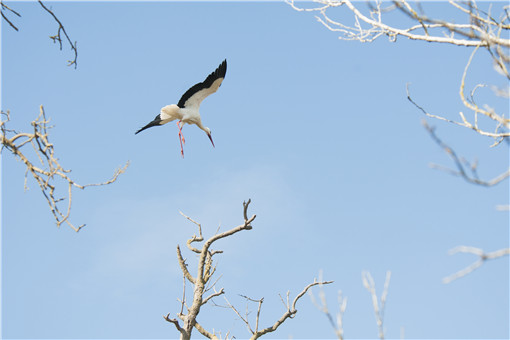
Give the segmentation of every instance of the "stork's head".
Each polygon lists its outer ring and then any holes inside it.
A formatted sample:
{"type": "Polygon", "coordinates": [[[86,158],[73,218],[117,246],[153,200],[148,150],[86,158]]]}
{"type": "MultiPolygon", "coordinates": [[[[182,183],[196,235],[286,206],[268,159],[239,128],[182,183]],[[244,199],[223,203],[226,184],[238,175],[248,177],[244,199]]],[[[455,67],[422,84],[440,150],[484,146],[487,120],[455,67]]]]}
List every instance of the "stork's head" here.
{"type": "Polygon", "coordinates": [[[214,148],[215,146],[211,135],[211,131],[208,127],[204,127],[203,129],[206,133],[210,140],[213,146],[214,148]]]}

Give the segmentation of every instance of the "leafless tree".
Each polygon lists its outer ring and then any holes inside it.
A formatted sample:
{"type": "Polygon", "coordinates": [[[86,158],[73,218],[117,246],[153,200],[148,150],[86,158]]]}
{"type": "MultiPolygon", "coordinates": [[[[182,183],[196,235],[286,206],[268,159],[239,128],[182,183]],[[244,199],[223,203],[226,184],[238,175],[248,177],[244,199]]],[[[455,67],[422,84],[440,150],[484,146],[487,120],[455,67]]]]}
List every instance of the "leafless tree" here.
{"type": "MultiPolygon", "coordinates": [[[[210,339],[219,339],[221,335],[207,330],[196,320],[202,307],[209,302],[214,305],[213,298],[226,294],[224,288],[216,289],[217,280],[211,280],[216,271],[216,265],[213,261],[214,256],[223,252],[222,250],[215,250],[211,248],[216,241],[232,236],[241,231],[253,229],[251,224],[255,219],[257,215],[248,216],[248,209],[251,199],[243,203],[243,210],[244,222],[238,226],[221,233],[216,232],[213,236],[206,240],[203,237],[201,224],[181,213],[187,219],[196,225],[198,229],[198,236],[194,234],[186,243],[187,248],[193,253],[198,254],[198,267],[195,277],[188,271],[188,266],[179,246],[177,246],[177,257],[183,276],[183,292],[181,301],[181,309],[176,318],[171,318],[169,313],[164,316],[165,320],[175,325],[180,334],[180,339],[190,339],[193,329],[210,339]],[[193,298],[188,300],[186,294],[186,287],[189,283],[193,289],[193,298]],[[195,248],[194,243],[203,242],[200,248],[195,248]]],[[[257,339],[263,335],[277,330],[280,325],[290,318],[294,317],[297,312],[296,305],[299,299],[313,286],[329,284],[333,281],[315,281],[307,285],[291,302],[289,291],[287,295],[286,302],[282,300],[286,309],[282,316],[271,325],[259,330],[259,319],[264,298],[256,300],[246,297],[247,301],[256,302],[258,305],[254,327],[249,321],[247,313],[244,315],[225,298],[227,305],[246,325],[251,334],[249,339],[257,339]]],[[[228,332],[226,338],[230,337],[228,332]]]]}
{"type": "Polygon", "coordinates": [[[2,118],[0,121],[0,138],[2,146],[1,151],[8,150],[12,155],[23,163],[25,167],[25,191],[29,188],[27,182],[29,173],[34,178],[38,185],[48,204],[58,226],[65,223],[75,231],[79,231],[85,224],[76,227],[69,219],[72,201],[72,188],[84,189],[91,186],[101,186],[110,184],[116,181],[119,175],[125,171],[129,163],[126,163],[124,167],[117,169],[111,179],[102,183],[81,185],[74,181],[69,175],[71,171],[64,168],[55,154],[54,146],[49,140],[49,131],[51,128],[48,123],[43,106],[40,106],[40,112],[37,118],[31,124],[32,128],[32,132],[18,132],[7,128],[7,125],[10,120],[10,111],[2,112],[2,118]],[[67,197],[58,197],[56,192],[58,180],[64,181],[67,185],[67,197]],[[67,204],[63,209],[61,205],[67,198],[67,204]],[[32,146],[32,149],[27,150],[27,145],[32,146]],[[40,164],[38,167],[37,160],[40,164]]]}
{"type": "MultiPolygon", "coordinates": [[[[314,0],[311,6],[292,0],[285,1],[297,11],[316,13],[315,18],[330,31],[337,33],[342,40],[352,40],[368,43],[385,36],[394,43],[400,38],[473,48],[462,75],[459,88],[460,101],[469,113],[459,112],[459,120],[447,118],[446,115],[430,113],[414,101],[407,85],[407,98],[415,107],[427,117],[470,129],[480,136],[490,138],[492,147],[498,146],[504,141],[509,145],[510,129],[509,112],[498,112],[490,104],[479,104],[475,98],[478,91],[488,86],[484,84],[478,84],[467,95],[465,87],[467,75],[474,56],[480,50],[485,50],[492,60],[494,70],[508,81],[510,77],[510,6],[502,4],[500,13],[493,13],[492,4],[484,2],[484,6],[480,6],[474,1],[448,1],[448,5],[462,16],[464,20],[449,20],[428,15],[421,3],[402,0],[388,2],[372,1],[364,3],[345,0],[314,0]],[[351,15],[351,22],[339,21],[332,18],[332,11],[343,11],[351,15]],[[395,13],[410,19],[411,24],[404,26],[395,22],[395,13]]],[[[451,174],[462,178],[470,183],[483,186],[493,186],[502,182],[510,176],[510,167],[490,180],[480,179],[477,171],[479,163],[468,161],[440,139],[433,128],[425,120],[423,125],[435,143],[441,147],[450,157],[455,165],[455,170],[434,164],[432,167],[446,171],[451,174]]],[[[457,253],[459,249],[477,249],[473,253],[480,256],[480,260],[471,266],[445,279],[445,283],[465,275],[481,265],[486,259],[507,256],[510,252],[510,248],[492,252],[489,256],[477,248],[463,246],[455,249],[450,253],[457,253]]],[[[509,87],[502,89],[492,85],[493,96],[510,98],[509,87]]],[[[508,205],[500,205],[497,210],[510,210],[508,205]]],[[[400,20],[399,23],[407,23],[409,20],[400,20]]]]}

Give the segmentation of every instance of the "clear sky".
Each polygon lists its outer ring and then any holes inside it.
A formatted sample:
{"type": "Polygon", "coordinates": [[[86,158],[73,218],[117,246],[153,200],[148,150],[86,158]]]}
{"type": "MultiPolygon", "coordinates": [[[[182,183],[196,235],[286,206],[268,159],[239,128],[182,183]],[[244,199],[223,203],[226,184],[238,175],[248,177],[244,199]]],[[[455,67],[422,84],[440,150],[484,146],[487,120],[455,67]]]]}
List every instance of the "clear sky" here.
{"type": "MultiPolygon", "coordinates": [[[[224,287],[230,301],[245,310],[242,294],[257,299],[265,297],[260,325],[270,326],[284,311],[278,294],[294,296],[323,271],[324,279],[336,281],[325,290],[332,313],[337,312],[336,296],[339,289],[348,299],[344,322],[345,338],[377,338],[377,328],[369,294],[362,285],[361,271],[370,270],[380,295],[387,269],[392,272],[385,315],[386,337],[399,338],[403,328],[406,338],[509,338],[509,257],[489,262],[469,276],[446,285],[441,280],[477,259],[469,255],[448,255],[448,250],[462,244],[493,251],[509,246],[508,213],[495,210],[497,205],[508,204],[508,181],[490,189],[472,185],[428,166],[432,162],[452,167],[451,159],[433,142],[421,125],[422,114],[406,100],[405,84],[410,82],[413,98],[428,111],[454,118],[464,109],[458,95],[459,81],[472,49],[401,40],[391,44],[384,38],[370,44],[342,41],[306,13],[298,13],[285,3],[81,2],[50,3],[78,48],[78,69],[65,66],[72,53],[66,45],[61,52],[47,37],[56,33],[55,21],[35,2],[9,2],[23,17],[13,19],[20,29],[17,33],[2,21],[2,110],[11,110],[12,129],[28,130],[42,103],[52,123],[51,139],[62,163],[81,184],[108,180],[115,168],[130,160],[128,171],[111,186],[75,191],[71,219],[76,225],[87,224],[78,234],[64,226],[58,230],[36,182],[28,180],[30,190],[23,192],[24,166],[7,152],[2,152],[2,337],[10,338],[178,338],[176,328],[162,319],[163,314],[179,312],[182,280],[174,250],[197,231],[178,211],[201,221],[206,236],[242,223],[242,201],[251,198],[250,213],[257,214],[253,229],[219,242],[218,271],[222,276],[216,287],[224,287]],[[149,129],[135,136],[134,132],[154,118],[162,106],[177,102],[187,88],[203,79],[227,58],[228,72],[219,91],[202,102],[202,122],[211,129],[216,149],[198,127],[185,125],[185,159],[181,159],[176,124],[149,129]]],[[[508,144],[490,149],[491,141],[463,128],[429,120],[443,139],[469,160],[478,159],[480,176],[489,179],[508,168],[508,144]]],[[[305,296],[298,304],[298,315],[267,338],[334,338],[326,317],[305,296]]],[[[250,336],[244,325],[231,310],[206,305],[197,319],[208,329],[234,334],[238,339],[250,336]]],[[[482,51],[475,56],[467,82],[468,91],[481,82],[505,87],[506,81],[492,70],[490,58],[482,51]]],[[[501,112],[508,112],[508,101],[494,98],[486,87],[480,96],[501,112]]],[[[432,9],[456,20],[462,20],[435,3],[432,9]]],[[[185,253],[190,264],[196,259],[192,254],[185,253]]]]}

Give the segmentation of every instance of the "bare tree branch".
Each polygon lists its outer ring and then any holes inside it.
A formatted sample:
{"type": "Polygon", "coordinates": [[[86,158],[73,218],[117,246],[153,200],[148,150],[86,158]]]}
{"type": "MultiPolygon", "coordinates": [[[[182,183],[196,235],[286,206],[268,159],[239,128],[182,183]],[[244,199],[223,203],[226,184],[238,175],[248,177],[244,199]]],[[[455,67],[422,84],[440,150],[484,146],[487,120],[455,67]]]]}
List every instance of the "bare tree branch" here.
{"type": "Polygon", "coordinates": [[[188,279],[193,285],[196,281],[194,277],[190,274],[187,268],[187,264],[186,264],[181,252],[179,245],[177,245],[177,253],[178,261],[185,278],[188,279]]]}
{"type": "Polygon", "coordinates": [[[429,117],[447,122],[470,129],[481,135],[493,138],[495,142],[491,147],[497,146],[506,138],[510,137],[510,120],[504,117],[504,114],[499,114],[491,109],[483,109],[475,103],[474,95],[477,89],[486,86],[478,83],[471,92],[471,100],[467,100],[464,92],[466,75],[474,55],[478,48],[476,48],[471,55],[465,68],[462,78],[459,91],[460,97],[465,107],[473,111],[474,124],[467,120],[463,112],[459,112],[462,122],[451,120],[439,115],[430,114],[412,99],[409,92],[409,84],[406,85],[407,99],[424,114],[429,117]],[[494,132],[481,129],[478,124],[478,114],[484,115],[494,122],[495,126],[494,132]]]}
{"type": "Polygon", "coordinates": [[[488,187],[493,186],[501,182],[510,176],[510,169],[488,181],[480,180],[477,173],[477,163],[471,163],[457,155],[455,151],[441,140],[435,133],[435,128],[428,125],[426,121],[422,119],[422,124],[436,144],[438,144],[453,160],[457,168],[457,170],[446,168],[433,164],[432,167],[446,171],[455,176],[459,176],[465,179],[467,182],[488,187]],[[473,174],[469,175],[466,168],[473,174]]]}
{"type": "Polygon", "coordinates": [[[252,340],[257,339],[263,335],[276,331],[280,325],[284,323],[288,318],[293,318],[297,312],[296,305],[297,302],[312,286],[330,284],[334,281],[320,281],[314,280],[314,282],[306,286],[301,293],[298,294],[293,301],[291,305],[288,298],[290,292],[287,292],[287,303],[284,302],[286,310],[280,319],[277,320],[273,325],[263,329],[259,331],[258,329],[259,325],[260,315],[262,305],[264,298],[258,300],[252,299],[246,296],[240,295],[248,301],[254,302],[258,303],[258,305],[255,323],[255,329],[252,328],[248,319],[248,310],[245,316],[242,316],[240,312],[230,303],[226,297],[224,297],[228,307],[232,309],[235,313],[246,325],[249,331],[253,335],[249,338],[252,340]]]}
{"type": "Polygon", "coordinates": [[[27,181],[27,177],[29,172],[38,184],[49,206],[58,227],[64,222],[74,230],[79,231],[85,224],[76,227],[68,220],[71,212],[72,194],[72,188],[86,189],[86,187],[107,185],[115,182],[120,174],[124,173],[130,163],[128,162],[121,168],[117,169],[111,179],[102,183],[89,184],[83,185],[79,184],[69,177],[70,171],[63,168],[55,154],[54,146],[49,140],[49,130],[52,126],[48,126],[49,121],[46,117],[43,106],[41,104],[39,116],[31,124],[33,129],[33,133],[18,133],[13,130],[7,129],[6,125],[10,120],[10,112],[2,112],[2,118],[0,124],[2,151],[6,149],[12,153],[15,157],[23,162],[26,168],[25,181],[25,190],[28,190],[27,181]],[[60,203],[66,199],[66,197],[57,197],[56,191],[57,187],[56,183],[57,179],[64,180],[67,184],[67,198],[68,202],[67,206],[64,210],[60,207],[60,203]],[[36,166],[36,161],[30,159],[26,152],[21,149],[28,144],[31,145],[41,164],[41,167],[36,166]]]}
{"type": "Polygon", "coordinates": [[[390,279],[391,277],[391,272],[387,270],[386,278],[383,291],[379,302],[375,287],[375,283],[370,273],[366,271],[362,273],[362,280],[364,287],[368,290],[371,295],[376,321],[378,327],[379,337],[382,340],[384,340],[384,329],[383,325],[384,317],[384,310],[388,292],[390,279]]]}
{"type": "Polygon", "coordinates": [[[224,298],[227,304],[227,307],[232,309],[235,313],[246,325],[250,333],[254,333],[253,329],[252,329],[247,317],[247,314],[244,318],[241,314],[229,301],[226,297],[225,295],[224,298]]]}
{"type": "Polygon", "coordinates": [[[463,269],[443,279],[443,283],[449,283],[455,280],[465,276],[472,272],[483,265],[487,259],[488,260],[504,257],[503,256],[510,255],[510,248],[506,248],[495,251],[489,253],[485,253],[482,249],[473,247],[465,246],[458,246],[449,251],[449,254],[452,255],[458,253],[468,253],[473,254],[479,257],[479,259],[470,265],[463,269]]]}
{"type": "Polygon", "coordinates": [[[218,296],[224,294],[224,289],[222,288],[221,287],[220,291],[214,293],[209,296],[203,300],[202,305],[206,304],[210,299],[218,296]]]}
{"type": "Polygon", "coordinates": [[[206,337],[210,339],[218,339],[218,337],[213,333],[211,333],[206,330],[197,322],[195,322],[195,327],[199,332],[200,333],[206,337]]]}
{"type": "Polygon", "coordinates": [[[178,320],[176,319],[170,319],[169,315],[171,314],[169,313],[165,316],[163,316],[165,320],[169,322],[174,324],[176,328],[179,332],[182,332],[183,330],[179,324],[178,320]]]}
{"type": "Polygon", "coordinates": [[[2,18],[15,30],[18,31],[18,29],[10,20],[4,13],[4,11],[7,11],[19,17],[21,17],[21,15],[19,13],[12,9],[8,6],[3,3],[3,1],[0,1],[1,7],[1,14],[2,18]]]}
{"type": "MultiPolygon", "coordinates": [[[[313,303],[321,312],[325,314],[327,318],[334,330],[335,334],[339,340],[344,340],[343,320],[343,316],[345,312],[347,303],[347,299],[342,296],[341,290],[338,291],[338,296],[339,312],[337,313],[336,322],[331,314],[327,305],[326,297],[322,283],[319,286],[320,289],[319,292],[320,305],[310,289],[309,295],[313,303]]],[[[319,275],[319,281],[322,281],[322,270],[319,275]]]]}
{"type": "Polygon", "coordinates": [[[77,43],[76,41],[73,43],[67,33],[64,26],[58,18],[53,12],[52,10],[48,8],[43,4],[41,0],[38,0],[38,2],[42,7],[46,11],[51,15],[58,24],[57,34],[50,36],[54,43],[57,42],[59,43],[60,50],[62,50],[62,40],[61,33],[63,33],[72,50],[74,53],[74,60],[68,60],[68,66],[74,65],[75,69],[77,68],[77,60],[78,56],[77,43]]]}
{"type": "Polygon", "coordinates": [[[307,293],[308,290],[314,286],[319,285],[324,285],[333,283],[333,281],[318,281],[314,280],[314,282],[308,285],[296,296],[291,304],[287,303],[287,309],[280,319],[277,320],[273,325],[253,333],[250,339],[252,340],[257,339],[263,335],[268,333],[273,332],[284,322],[289,318],[293,318],[297,312],[296,305],[298,301],[303,295],[307,293]]]}
{"type": "MultiPolygon", "coordinates": [[[[58,42],[60,50],[62,50],[62,38],[61,34],[63,33],[72,50],[74,54],[74,60],[68,60],[68,66],[74,65],[75,70],[77,67],[77,60],[78,56],[77,43],[76,41],[73,43],[70,38],[66,31],[64,26],[57,16],[56,16],[52,10],[44,5],[42,1],[38,0],[38,2],[45,11],[51,15],[58,24],[58,29],[56,34],[50,37],[54,43],[58,42]]],[[[14,30],[19,31],[18,27],[8,18],[5,12],[9,12],[19,17],[22,17],[19,13],[8,6],[1,0],[0,0],[1,8],[1,16],[14,30]]]]}
{"type": "MultiPolygon", "coordinates": [[[[368,11],[362,11],[358,2],[355,6],[350,0],[316,0],[312,1],[318,6],[309,8],[297,7],[295,0],[285,0],[294,9],[301,12],[315,12],[320,14],[314,17],[329,30],[341,34],[339,38],[345,40],[357,40],[361,42],[371,42],[382,36],[387,36],[392,41],[396,41],[398,35],[413,40],[451,44],[461,46],[482,46],[488,49],[494,46],[510,47],[510,40],[501,37],[501,33],[510,29],[508,13],[503,13],[499,21],[491,17],[485,18],[477,9],[475,2],[469,2],[475,5],[467,9],[461,7],[453,1],[449,2],[453,7],[461,10],[467,17],[466,23],[457,23],[431,18],[416,10],[405,0],[394,1],[391,9],[382,9],[380,1],[368,2],[368,11]],[[417,21],[417,25],[404,28],[399,28],[391,24],[384,23],[383,14],[397,10],[417,21]],[[331,19],[327,13],[328,9],[346,7],[354,16],[354,24],[348,24],[331,19]]],[[[412,4],[419,6],[416,2],[412,4]]]]}

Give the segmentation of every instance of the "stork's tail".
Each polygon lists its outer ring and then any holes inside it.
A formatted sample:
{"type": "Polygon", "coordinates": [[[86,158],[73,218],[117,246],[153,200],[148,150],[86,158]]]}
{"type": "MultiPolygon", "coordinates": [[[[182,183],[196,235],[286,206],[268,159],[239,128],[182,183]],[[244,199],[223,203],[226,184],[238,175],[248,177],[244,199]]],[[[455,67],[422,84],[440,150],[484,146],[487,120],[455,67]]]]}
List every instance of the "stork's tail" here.
{"type": "Polygon", "coordinates": [[[142,131],[151,127],[156,126],[160,126],[162,121],[159,114],[158,114],[153,121],[152,121],[148,124],[137,131],[134,133],[137,134],[142,131]]]}

